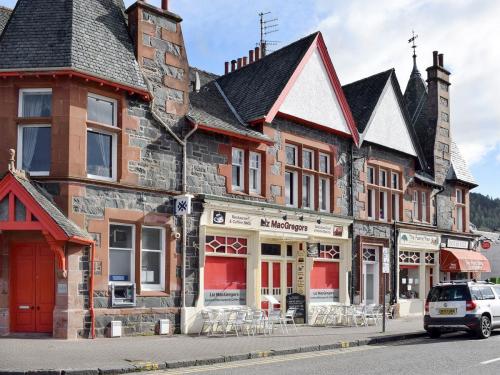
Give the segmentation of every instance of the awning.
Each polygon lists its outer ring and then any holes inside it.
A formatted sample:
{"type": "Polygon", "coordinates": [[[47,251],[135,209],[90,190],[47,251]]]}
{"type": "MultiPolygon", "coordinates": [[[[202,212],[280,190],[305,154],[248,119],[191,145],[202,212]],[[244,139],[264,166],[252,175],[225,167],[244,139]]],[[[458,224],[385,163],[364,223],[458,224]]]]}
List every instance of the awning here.
{"type": "Polygon", "coordinates": [[[469,250],[443,249],[440,252],[440,268],[442,272],[490,272],[491,270],[489,260],[483,255],[478,252],[469,250]]]}

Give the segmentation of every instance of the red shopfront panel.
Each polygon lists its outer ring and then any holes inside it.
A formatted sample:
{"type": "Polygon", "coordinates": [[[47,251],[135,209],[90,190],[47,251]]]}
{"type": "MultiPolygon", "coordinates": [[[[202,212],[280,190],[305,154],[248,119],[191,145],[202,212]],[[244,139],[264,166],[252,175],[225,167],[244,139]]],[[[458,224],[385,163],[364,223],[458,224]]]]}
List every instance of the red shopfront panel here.
{"type": "Polygon", "coordinates": [[[242,258],[219,257],[211,256],[207,256],[205,261],[204,280],[204,284],[205,306],[246,305],[246,259],[242,258]]]}
{"type": "Polygon", "coordinates": [[[312,270],[310,277],[310,298],[311,302],[339,302],[339,262],[327,262],[315,261],[312,270]]]}
{"type": "Polygon", "coordinates": [[[293,263],[287,263],[287,288],[292,288],[293,286],[293,263]]]}

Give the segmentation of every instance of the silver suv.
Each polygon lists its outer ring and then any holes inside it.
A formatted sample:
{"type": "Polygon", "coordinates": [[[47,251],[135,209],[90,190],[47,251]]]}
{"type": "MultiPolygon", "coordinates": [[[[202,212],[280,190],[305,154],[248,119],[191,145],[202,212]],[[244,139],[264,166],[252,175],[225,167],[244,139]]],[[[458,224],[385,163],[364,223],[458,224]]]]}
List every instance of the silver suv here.
{"type": "Polygon", "coordinates": [[[488,282],[474,281],[450,281],[452,282],[440,283],[431,288],[425,304],[424,328],[432,338],[438,338],[443,332],[460,331],[467,331],[473,333],[479,338],[483,339],[488,338],[491,334],[492,329],[496,328],[500,328],[500,285],[496,285],[488,282]]]}

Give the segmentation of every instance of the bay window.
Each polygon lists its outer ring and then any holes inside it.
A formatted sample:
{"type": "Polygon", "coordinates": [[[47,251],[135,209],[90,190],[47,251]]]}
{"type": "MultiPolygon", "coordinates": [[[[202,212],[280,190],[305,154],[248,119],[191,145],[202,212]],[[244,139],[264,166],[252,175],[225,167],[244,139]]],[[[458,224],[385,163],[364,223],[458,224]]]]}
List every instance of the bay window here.
{"type": "Polygon", "coordinates": [[[261,154],[254,152],[250,152],[250,175],[249,179],[250,185],[250,192],[252,193],[261,194],[261,154]]]}
{"type": "Polygon", "coordinates": [[[232,189],[236,191],[244,191],[244,152],[242,149],[234,148],[232,150],[232,189]]]}
{"type": "Polygon", "coordinates": [[[135,235],[134,226],[127,224],[110,224],[109,233],[109,282],[134,282],[134,271],[135,235]]]}
{"type": "Polygon", "coordinates": [[[165,286],[165,236],[163,228],[151,227],[142,227],[141,240],[141,286],[142,290],[164,290],[165,286]]]}
{"type": "Polygon", "coordinates": [[[366,212],[368,218],[374,220],[387,221],[391,220],[400,221],[401,217],[401,210],[403,193],[401,179],[401,172],[394,168],[387,167],[383,168],[375,164],[373,165],[367,165],[366,181],[367,201],[366,212]]]}
{"type": "Polygon", "coordinates": [[[98,95],[89,93],[88,95],[87,110],[87,120],[93,122],[110,126],[117,126],[117,104],[116,100],[98,95]]]}
{"type": "Polygon", "coordinates": [[[24,125],[18,127],[18,153],[17,168],[28,172],[33,176],[45,176],[49,175],[51,163],[51,125],[24,125]]]}

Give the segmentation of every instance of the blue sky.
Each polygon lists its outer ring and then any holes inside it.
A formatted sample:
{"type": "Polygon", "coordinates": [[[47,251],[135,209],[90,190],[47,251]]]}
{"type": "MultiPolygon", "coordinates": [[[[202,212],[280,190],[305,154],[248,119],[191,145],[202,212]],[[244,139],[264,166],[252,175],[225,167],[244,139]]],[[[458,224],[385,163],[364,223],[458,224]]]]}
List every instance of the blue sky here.
{"type": "MultiPolygon", "coordinates": [[[[500,12],[500,1],[488,0],[299,0],[170,0],[170,9],[184,19],[183,28],[190,64],[215,73],[222,73],[224,62],[247,54],[249,49],[253,48],[259,37],[258,13],[271,11],[271,17],[279,19],[279,32],[271,35],[271,39],[281,41],[281,46],[317,30],[322,31],[334,64],[342,84],[394,67],[403,90],[412,67],[411,52],[407,42],[413,28],[419,36],[417,53],[419,69],[425,79],[425,68],[431,64],[433,49],[444,53],[445,66],[451,71],[451,119],[452,133],[480,186],[476,191],[500,198],[500,107],[496,98],[500,83],[498,68],[500,57],[497,38],[500,33],[500,22],[495,18],[500,12]]],[[[13,7],[16,0],[0,0],[0,5],[13,7]]],[[[149,0],[151,4],[159,5],[161,0],[149,0]]],[[[125,0],[126,5],[133,4],[132,0],[125,0]]]]}

